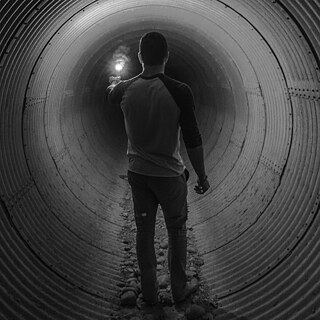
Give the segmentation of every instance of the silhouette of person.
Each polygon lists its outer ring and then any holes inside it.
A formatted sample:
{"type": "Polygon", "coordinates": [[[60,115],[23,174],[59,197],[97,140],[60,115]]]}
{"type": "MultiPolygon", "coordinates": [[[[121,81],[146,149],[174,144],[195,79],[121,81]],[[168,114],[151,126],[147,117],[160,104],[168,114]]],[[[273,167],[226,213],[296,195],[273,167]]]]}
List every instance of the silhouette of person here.
{"type": "Polygon", "coordinates": [[[168,234],[168,265],[170,273],[172,295],[175,302],[180,302],[186,299],[194,290],[187,281],[186,270],[187,242],[186,232],[187,208],[187,181],[189,174],[180,155],[180,131],[181,131],[190,161],[198,177],[197,184],[194,189],[199,194],[205,193],[210,187],[205,170],[201,135],[199,131],[194,111],[195,105],[192,91],[188,85],[168,77],[164,72],[169,56],[167,41],[161,33],[155,32],[149,32],[140,39],[138,56],[143,68],[142,73],[128,80],[121,81],[119,77],[111,77],[111,84],[106,91],[109,102],[120,105],[124,115],[125,127],[128,138],[127,155],[129,159],[128,178],[131,187],[137,231],[136,240],[136,247],[138,262],[141,274],[141,287],[144,301],[148,304],[156,304],[158,300],[158,287],[156,273],[157,266],[154,243],[156,213],[159,204],[162,208],[168,234]]]}

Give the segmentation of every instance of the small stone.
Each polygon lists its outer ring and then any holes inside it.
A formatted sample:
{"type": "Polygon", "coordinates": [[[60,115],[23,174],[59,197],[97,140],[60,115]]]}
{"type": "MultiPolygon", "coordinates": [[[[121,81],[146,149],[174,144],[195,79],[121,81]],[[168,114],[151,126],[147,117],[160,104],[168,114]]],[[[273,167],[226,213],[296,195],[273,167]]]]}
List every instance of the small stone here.
{"type": "Polygon", "coordinates": [[[127,278],[131,278],[135,276],[136,275],[132,272],[128,274],[127,273],[127,278]]]}
{"type": "Polygon", "coordinates": [[[163,268],[164,267],[160,264],[158,264],[157,267],[157,271],[161,271],[163,268]]]}
{"type": "Polygon", "coordinates": [[[126,266],[133,266],[134,264],[134,262],[130,260],[129,261],[125,261],[124,264],[126,266]]]}
{"type": "Polygon", "coordinates": [[[141,310],[144,303],[144,301],[142,297],[142,296],[139,295],[137,299],[136,300],[136,304],[137,308],[141,310]]]}
{"type": "Polygon", "coordinates": [[[195,272],[191,271],[186,271],[186,274],[189,279],[193,278],[196,274],[195,272]]]}
{"type": "Polygon", "coordinates": [[[168,242],[166,241],[162,241],[160,244],[160,248],[163,249],[167,249],[168,247],[168,242]]]}
{"type": "Polygon", "coordinates": [[[204,265],[204,260],[202,258],[198,258],[194,260],[196,261],[194,262],[197,266],[201,266],[204,265]]]}
{"type": "Polygon", "coordinates": [[[157,263],[159,264],[163,264],[164,263],[166,259],[164,257],[160,257],[157,259],[157,263]]]}
{"type": "Polygon", "coordinates": [[[196,278],[192,278],[190,282],[190,285],[191,287],[196,289],[196,291],[199,287],[199,282],[196,278]]]}
{"type": "Polygon", "coordinates": [[[123,282],[118,282],[116,285],[120,288],[121,288],[125,287],[125,283],[123,282]]]}
{"type": "Polygon", "coordinates": [[[163,305],[172,306],[173,302],[172,304],[171,294],[168,292],[164,291],[160,291],[158,295],[159,299],[159,300],[163,305]]]}
{"type": "Polygon", "coordinates": [[[196,273],[197,272],[197,268],[196,268],[192,266],[192,267],[189,268],[190,271],[196,273]]]}
{"type": "Polygon", "coordinates": [[[170,320],[174,320],[181,319],[179,315],[179,314],[176,309],[170,306],[164,306],[163,309],[163,319],[170,320]]]}
{"type": "Polygon", "coordinates": [[[133,277],[129,277],[131,278],[128,278],[127,283],[135,282],[138,283],[139,282],[137,278],[133,277]]]}
{"type": "Polygon", "coordinates": [[[126,292],[131,291],[135,293],[137,296],[138,292],[138,288],[136,284],[135,286],[127,286],[123,288],[122,289],[122,294],[126,292]]]}
{"type": "Polygon", "coordinates": [[[195,254],[197,252],[195,248],[191,247],[190,247],[187,249],[188,253],[193,254],[195,254]]]}
{"type": "Polygon", "coordinates": [[[121,305],[124,306],[135,306],[136,304],[136,297],[137,299],[135,292],[134,292],[130,290],[125,292],[121,295],[121,305]]]}
{"type": "Polygon", "coordinates": [[[201,306],[194,304],[195,305],[191,305],[188,309],[187,307],[186,314],[186,316],[187,320],[194,320],[199,319],[205,315],[205,310],[201,306]]]}
{"type": "Polygon", "coordinates": [[[203,316],[203,320],[213,320],[214,318],[214,316],[210,313],[206,313],[204,317],[203,316]]]}
{"type": "Polygon", "coordinates": [[[159,287],[160,289],[164,289],[168,286],[169,282],[169,279],[167,275],[160,275],[162,276],[158,277],[158,281],[159,287]]]}
{"type": "Polygon", "coordinates": [[[125,269],[125,274],[126,272],[127,276],[131,276],[130,277],[134,276],[134,270],[131,268],[129,267],[125,269]]]}
{"type": "Polygon", "coordinates": [[[134,274],[132,275],[135,277],[139,277],[140,275],[140,270],[137,268],[136,267],[133,271],[134,274]]]}
{"type": "Polygon", "coordinates": [[[139,290],[140,292],[139,288],[139,284],[136,282],[133,281],[129,283],[128,286],[134,288],[138,294],[139,290]]]}

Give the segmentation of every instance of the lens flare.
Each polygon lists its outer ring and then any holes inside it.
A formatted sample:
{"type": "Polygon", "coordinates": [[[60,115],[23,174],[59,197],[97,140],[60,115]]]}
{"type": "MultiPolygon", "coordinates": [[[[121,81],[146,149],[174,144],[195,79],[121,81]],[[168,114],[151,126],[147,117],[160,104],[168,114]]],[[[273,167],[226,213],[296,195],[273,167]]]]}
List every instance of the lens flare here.
{"type": "Polygon", "coordinates": [[[119,72],[123,70],[123,65],[120,63],[116,63],[115,68],[116,71],[119,72]]]}
{"type": "Polygon", "coordinates": [[[125,61],[122,59],[117,59],[115,62],[114,69],[115,67],[116,72],[120,73],[124,68],[125,64],[125,61]]]}

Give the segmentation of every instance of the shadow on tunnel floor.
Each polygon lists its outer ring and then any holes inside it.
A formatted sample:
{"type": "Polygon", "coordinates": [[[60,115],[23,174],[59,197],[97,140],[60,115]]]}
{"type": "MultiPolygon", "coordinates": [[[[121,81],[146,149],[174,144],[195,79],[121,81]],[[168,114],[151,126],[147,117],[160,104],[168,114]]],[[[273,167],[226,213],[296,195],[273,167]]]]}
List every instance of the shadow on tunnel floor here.
{"type": "Polygon", "coordinates": [[[243,316],[239,316],[233,313],[227,311],[222,308],[218,308],[214,311],[213,315],[215,320],[253,320],[243,316]]]}
{"type": "MultiPolygon", "coordinates": [[[[165,305],[159,304],[155,306],[149,306],[145,305],[140,308],[136,312],[131,313],[131,316],[137,315],[142,316],[142,319],[157,320],[173,320],[188,319],[211,320],[253,320],[244,316],[240,316],[226,310],[220,307],[214,307],[202,304],[194,304],[189,301],[184,303],[176,305],[165,305]],[[199,308],[191,308],[194,307],[198,307],[203,308],[203,313],[199,312],[199,308]],[[189,310],[193,309],[193,311],[189,310]]],[[[126,314],[127,310],[125,309],[121,311],[126,314]]]]}

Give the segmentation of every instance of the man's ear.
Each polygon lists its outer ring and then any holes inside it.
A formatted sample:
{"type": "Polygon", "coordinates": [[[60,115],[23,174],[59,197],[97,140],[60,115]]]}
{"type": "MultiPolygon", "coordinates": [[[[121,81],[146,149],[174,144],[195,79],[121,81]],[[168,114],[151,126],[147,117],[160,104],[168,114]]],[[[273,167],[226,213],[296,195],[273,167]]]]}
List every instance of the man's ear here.
{"type": "Polygon", "coordinates": [[[164,63],[167,63],[169,58],[170,53],[169,50],[164,60],[164,63]]]}

